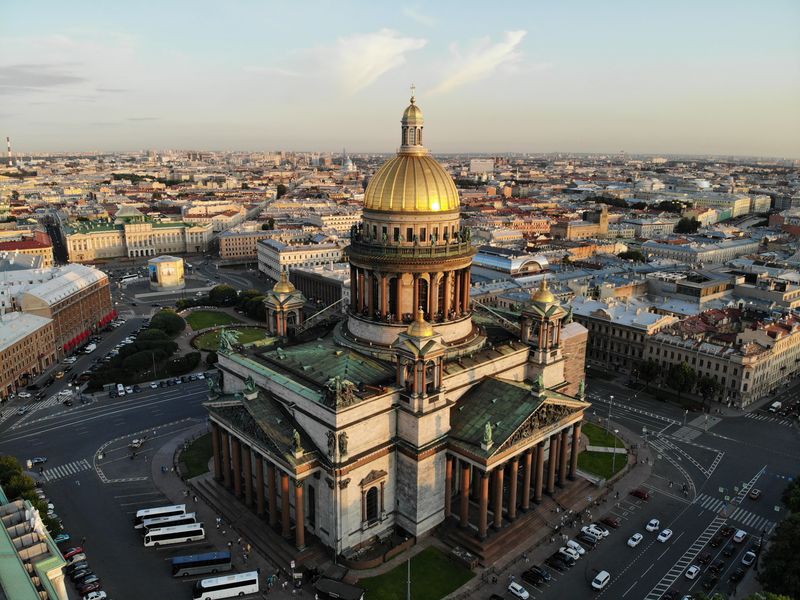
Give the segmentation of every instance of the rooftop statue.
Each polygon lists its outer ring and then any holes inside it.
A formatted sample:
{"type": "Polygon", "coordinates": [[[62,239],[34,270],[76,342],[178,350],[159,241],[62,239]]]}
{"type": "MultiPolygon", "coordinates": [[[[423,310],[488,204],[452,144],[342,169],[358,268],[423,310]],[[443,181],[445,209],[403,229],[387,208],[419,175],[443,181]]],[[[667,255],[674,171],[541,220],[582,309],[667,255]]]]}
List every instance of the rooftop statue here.
{"type": "Polygon", "coordinates": [[[238,333],[234,330],[224,328],[220,331],[219,340],[219,345],[218,349],[220,353],[229,354],[234,352],[234,348],[238,342],[238,333]]]}

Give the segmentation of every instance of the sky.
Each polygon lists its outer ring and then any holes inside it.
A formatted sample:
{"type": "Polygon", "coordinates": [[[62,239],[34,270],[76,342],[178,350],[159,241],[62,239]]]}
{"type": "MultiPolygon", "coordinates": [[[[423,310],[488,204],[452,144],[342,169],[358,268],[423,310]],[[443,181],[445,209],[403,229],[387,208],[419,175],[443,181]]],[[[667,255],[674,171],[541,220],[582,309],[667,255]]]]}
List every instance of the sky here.
{"type": "Polygon", "coordinates": [[[717,154],[800,158],[800,3],[795,0],[629,2],[625,0],[553,2],[536,1],[336,2],[197,1],[71,2],[6,0],[0,22],[0,136],[10,136],[17,152],[108,151],[171,149],[270,151],[281,150],[393,152],[400,143],[399,119],[409,99],[412,82],[426,119],[426,146],[437,153],[563,152],[717,154]]]}

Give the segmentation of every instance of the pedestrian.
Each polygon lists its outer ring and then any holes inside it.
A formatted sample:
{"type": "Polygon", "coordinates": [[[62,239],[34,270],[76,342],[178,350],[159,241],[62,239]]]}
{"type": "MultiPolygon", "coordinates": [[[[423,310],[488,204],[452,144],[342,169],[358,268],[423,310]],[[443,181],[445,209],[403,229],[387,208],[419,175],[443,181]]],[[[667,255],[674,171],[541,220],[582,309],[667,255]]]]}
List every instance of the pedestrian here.
{"type": "Polygon", "coordinates": [[[241,547],[242,538],[240,537],[238,537],[237,541],[237,545],[240,545],[241,547]]]}
{"type": "Polygon", "coordinates": [[[523,558],[527,564],[528,561],[529,563],[529,558],[527,552],[523,552],[523,558]]]}
{"type": "Polygon", "coordinates": [[[232,546],[232,542],[229,540],[227,543],[227,544],[229,551],[231,550],[232,546]]]}
{"type": "Polygon", "coordinates": [[[194,504],[198,502],[198,498],[195,494],[193,497],[194,504]]]}
{"type": "Polygon", "coordinates": [[[248,543],[246,545],[247,552],[248,554],[251,553],[251,545],[252,544],[248,543]]]}

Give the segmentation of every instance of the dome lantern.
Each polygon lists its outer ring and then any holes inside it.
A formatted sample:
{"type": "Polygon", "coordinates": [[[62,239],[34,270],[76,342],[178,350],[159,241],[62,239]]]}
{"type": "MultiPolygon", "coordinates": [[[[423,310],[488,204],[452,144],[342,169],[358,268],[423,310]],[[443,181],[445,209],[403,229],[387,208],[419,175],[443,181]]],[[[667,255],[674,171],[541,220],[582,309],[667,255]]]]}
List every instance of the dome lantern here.
{"type": "Polygon", "coordinates": [[[426,153],[427,151],[424,147],[422,141],[422,133],[424,122],[424,118],[421,110],[416,104],[415,91],[415,87],[412,83],[411,90],[412,93],[409,106],[404,111],[401,121],[401,153],[426,153]]]}

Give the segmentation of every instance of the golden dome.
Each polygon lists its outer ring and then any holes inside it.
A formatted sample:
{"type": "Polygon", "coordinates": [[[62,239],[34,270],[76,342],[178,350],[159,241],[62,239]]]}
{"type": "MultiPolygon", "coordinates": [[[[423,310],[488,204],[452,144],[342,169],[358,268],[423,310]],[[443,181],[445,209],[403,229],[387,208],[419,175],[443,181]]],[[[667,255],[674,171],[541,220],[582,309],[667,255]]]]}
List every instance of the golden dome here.
{"type": "Polygon", "coordinates": [[[547,280],[548,279],[544,278],[541,283],[540,287],[535,293],[532,298],[533,302],[541,304],[552,304],[557,302],[556,298],[553,293],[549,290],[547,280]]]}
{"type": "Polygon", "coordinates": [[[402,153],[383,164],[370,182],[365,192],[364,209],[369,210],[400,212],[437,212],[458,210],[460,202],[457,189],[451,177],[437,161],[427,154],[409,153],[402,153]]]}
{"type": "Polygon", "coordinates": [[[436,334],[433,328],[424,318],[424,313],[421,307],[418,311],[416,320],[410,324],[407,330],[407,335],[420,338],[432,337],[436,334]]]}
{"type": "Polygon", "coordinates": [[[290,282],[288,280],[287,274],[284,269],[281,273],[281,278],[279,282],[277,282],[273,288],[273,292],[278,293],[291,293],[296,290],[295,286],[290,282]]]}
{"type": "Polygon", "coordinates": [[[411,103],[405,110],[402,117],[402,123],[422,123],[424,120],[422,110],[415,104],[415,100],[412,96],[411,103]]]}

